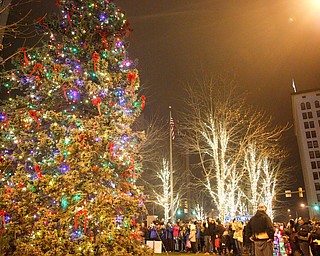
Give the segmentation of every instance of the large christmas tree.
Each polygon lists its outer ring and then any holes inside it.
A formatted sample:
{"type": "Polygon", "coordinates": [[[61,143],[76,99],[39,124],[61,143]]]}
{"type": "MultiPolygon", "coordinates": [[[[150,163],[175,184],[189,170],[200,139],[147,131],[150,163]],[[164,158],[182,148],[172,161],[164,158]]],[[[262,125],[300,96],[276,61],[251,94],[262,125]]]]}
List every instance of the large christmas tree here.
{"type": "Polygon", "coordinates": [[[135,63],[129,59],[127,54],[128,42],[132,30],[122,11],[110,0],[57,0],[58,14],[38,19],[37,29],[45,36],[41,47],[33,48],[21,48],[13,59],[14,69],[5,73],[2,81],[8,94],[7,99],[2,101],[0,112],[0,197],[0,242],[3,253],[5,249],[15,251],[14,255],[148,255],[151,254],[139,241],[134,225],[135,219],[144,207],[140,189],[135,184],[137,178],[141,173],[141,160],[139,149],[143,139],[143,133],[132,130],[132,125],[145,106],[145,96],[138,96],[139,78],[135,63]]]}

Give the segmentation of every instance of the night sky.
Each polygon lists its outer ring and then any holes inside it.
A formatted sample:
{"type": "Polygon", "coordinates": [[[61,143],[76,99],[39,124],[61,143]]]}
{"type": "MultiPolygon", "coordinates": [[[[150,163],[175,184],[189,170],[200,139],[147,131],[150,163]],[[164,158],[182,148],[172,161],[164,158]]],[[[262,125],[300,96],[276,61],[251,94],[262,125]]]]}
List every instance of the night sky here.
{"type": "MultiPolygon", "coordinates": [[[[138,59],[142,86],[147,89],[147,100],[146,113],[158,113],[165,116],[168,112],[168,106],[172,104],[174,119],[180,119],[175,114],[175,109],[181,107],[183,84],[205,75],[214,76],[223,74],[233,78],[241,89],[249,93],[248,104],[258,107],[266,111],[275,118],[276,123],[284,124],[288,122],[292,125],[292,113],[291,108],[292,78],[298,91],[319,88],[320,74],[320,0],[314,0],[159,0],[119,0],[114,2],[124,10],[133,30],[129,51],[131,59],[138,59]]],[[[291,154],[290,160],[297,173],[301,176],[299,160],[293,128],[285,134],[285,141],[291,154]]],[[[42,0],[33,4],[33,15],[49,12],[55,9],[55,0],[42,0]]]]}

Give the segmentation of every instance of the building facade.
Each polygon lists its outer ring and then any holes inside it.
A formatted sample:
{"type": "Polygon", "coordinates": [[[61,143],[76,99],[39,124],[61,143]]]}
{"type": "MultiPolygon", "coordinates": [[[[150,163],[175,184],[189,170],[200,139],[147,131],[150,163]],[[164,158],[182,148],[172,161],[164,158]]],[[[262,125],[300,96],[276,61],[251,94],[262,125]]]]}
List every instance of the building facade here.
{"type": "Polygon", "coordinates": [[[306,195],[309,212],[311,218],[317,217],[319,213],[317,209],[320,204],[320,89],[316,89],[312,90],[304,91],[292,94],[292,105],[293,115],[295,134],[297,139],[303,175],[305,188],[304,188],[306,195]]]}

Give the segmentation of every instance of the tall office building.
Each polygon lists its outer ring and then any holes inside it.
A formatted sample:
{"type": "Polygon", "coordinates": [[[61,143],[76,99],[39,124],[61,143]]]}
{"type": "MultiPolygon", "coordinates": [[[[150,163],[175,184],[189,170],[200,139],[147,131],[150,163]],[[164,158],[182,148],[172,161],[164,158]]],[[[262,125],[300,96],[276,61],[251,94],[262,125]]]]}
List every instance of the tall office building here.
{"type": "Polygon", "coordinates": [[[305,190],[310,217],[312,218],[319,215],[319,211],[316,209],[320,203],[320,89],[315,89],[313,90],[304,91],[292,94],[292,105],[295,133],[297,138],[305,187],[305,190]]]}

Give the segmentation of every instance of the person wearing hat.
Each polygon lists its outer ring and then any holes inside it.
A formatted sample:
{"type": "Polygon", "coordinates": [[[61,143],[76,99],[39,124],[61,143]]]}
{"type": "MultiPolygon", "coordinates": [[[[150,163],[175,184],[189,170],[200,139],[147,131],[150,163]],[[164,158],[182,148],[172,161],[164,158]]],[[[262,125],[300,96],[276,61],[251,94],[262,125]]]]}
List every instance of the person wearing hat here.
{"type": "Polygon", "coordinates": [[[272,221],[266,212],[267,207],[263,203],[259,203],[258,209],[256,213],[249,221],[246,228],[247,236],[253,241],[254,245],[255,256],[273,256],[273,246],[274,232],[275,232],[272,221]]]}

